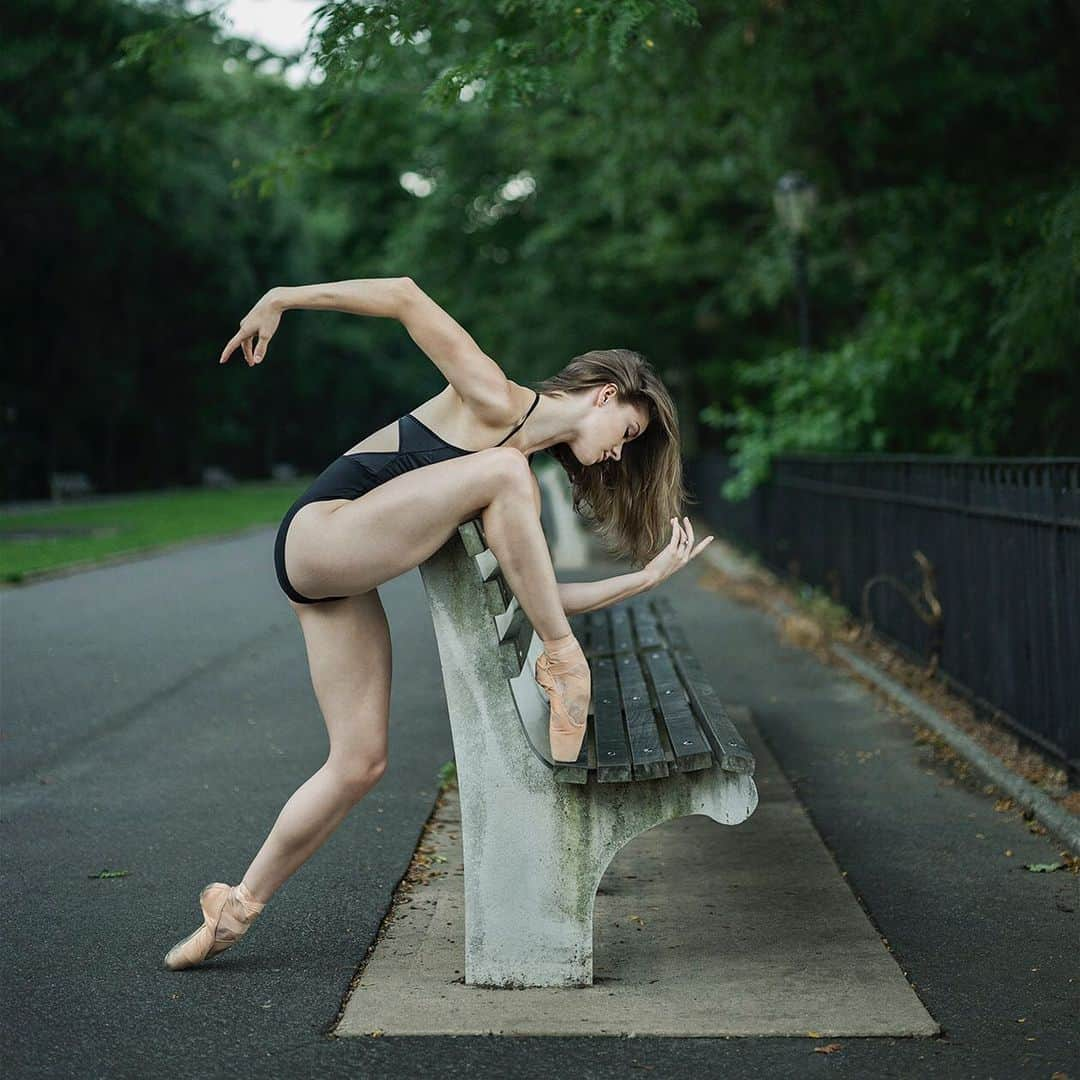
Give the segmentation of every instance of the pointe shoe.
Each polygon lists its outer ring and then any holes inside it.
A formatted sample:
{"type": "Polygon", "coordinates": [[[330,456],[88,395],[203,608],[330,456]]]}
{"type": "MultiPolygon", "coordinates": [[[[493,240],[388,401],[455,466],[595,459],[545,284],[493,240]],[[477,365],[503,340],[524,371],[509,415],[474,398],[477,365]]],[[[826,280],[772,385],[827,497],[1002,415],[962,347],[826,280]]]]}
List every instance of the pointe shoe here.
{"type": "Polygon", "coordinates": [[[205,921],[198,929],[171,948],[164,958],[164,966],[173,971],[194,966],[223,951],[236,942],[246,931],[265,905],[256,900],[243,882],[233,887],[220,881],[205,885],[198,897],[205,921]]]}
{"type": "Polygon", "coordinates": [[[577,760],[587,729],[588,708],[591,694],[591,672],[581,647],[572,633],[562,637],[544,642],[544,647],[535,664],[535,677],[537,682],[547,693],[550,703],[549,738],[553,760],[560,762],[573,762],[577,760]]]}

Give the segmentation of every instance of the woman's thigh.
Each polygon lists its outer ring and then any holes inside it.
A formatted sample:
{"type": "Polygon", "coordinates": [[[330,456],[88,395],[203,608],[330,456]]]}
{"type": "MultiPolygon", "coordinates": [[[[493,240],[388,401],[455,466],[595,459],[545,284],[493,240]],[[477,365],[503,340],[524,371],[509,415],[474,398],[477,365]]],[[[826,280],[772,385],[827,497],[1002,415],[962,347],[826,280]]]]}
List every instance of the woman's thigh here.
{"type": "Polygon", "coordinates": [[[421,467],[391,479],[355,499],[333,505],[315,502],[302,507],[290,524],[286,554],[286,572],[294,588],[309,598],[359,595],[419,565],[442,546],[460,524],[480,514],[499,491],[515,485],[531,490],[533,483],[528,461],[517,448],[498,447],[421,467]]]}
{"type": "Polygon", "coordinates": [[[358,776],[386,762],[392,661],[389,624],[376,588],[362,594],[318,605],[295,605],[304,637],[312,685],[330,737],[330,755],[345,767],[356,768],[358,776]]]}

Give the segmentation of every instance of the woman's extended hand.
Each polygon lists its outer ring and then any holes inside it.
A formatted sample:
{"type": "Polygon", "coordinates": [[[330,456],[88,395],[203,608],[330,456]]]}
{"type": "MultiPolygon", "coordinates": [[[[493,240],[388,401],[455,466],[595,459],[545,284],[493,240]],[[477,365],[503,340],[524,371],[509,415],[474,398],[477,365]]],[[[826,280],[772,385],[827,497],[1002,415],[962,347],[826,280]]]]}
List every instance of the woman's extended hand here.
{"type": "Polygon", "coordinates": [[[673,534],[670,543],[650,561],[643,569],[654,586],[685,566],[688,562],[702,551],[714,538],[711,534],[695,547],[693,529],[688,517],[684,517],[685,528],[674,518],[670,519],[673,523],[673,534]]]}
{"type": "Polygon", "coordinates": [[[249,366],[260,363],[264,359],[268,342],[278,327],[281,316],[281,309],[273,299],[274,290],[269,290],[253,307],[241,321],[239,329],[223,350],[219,363],[225,363],[238,346],[242,346],[245,358],[249,366]]]}

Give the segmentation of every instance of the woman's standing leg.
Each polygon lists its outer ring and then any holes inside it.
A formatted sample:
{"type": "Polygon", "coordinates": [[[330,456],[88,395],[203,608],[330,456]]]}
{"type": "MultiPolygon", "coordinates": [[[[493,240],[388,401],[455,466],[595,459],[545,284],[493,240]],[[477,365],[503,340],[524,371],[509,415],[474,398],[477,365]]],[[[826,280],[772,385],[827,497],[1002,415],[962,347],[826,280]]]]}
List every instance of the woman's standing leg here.
{"type": "Polygon", "coordinates": [[[275,891],[324,842],[359,799],[376,784],[386,768],[392,658],[389,627],[378,591],[374,590],[323,604],[294,604],[304,635],[313,688],[330,737],[328,760],[287,800],[267,837],[237,886],[215,881],[199,895],[204,918],[202,926],[169,950],[164,964],[173,971],[191,967],[229,947],[243,935],[275,891]]]}
{"type": "Polygon", "coordinates": [[[389,625],[377,589],[324,604],[294,605],[303,630],[312,684],[328,732],[330,745],[327,760],[286,802],[267,837],[242,879],[257,900],[266,902],[287,878],[326,840],[349,811],[378,781],[386,769],[392,662],[389,625]]]}

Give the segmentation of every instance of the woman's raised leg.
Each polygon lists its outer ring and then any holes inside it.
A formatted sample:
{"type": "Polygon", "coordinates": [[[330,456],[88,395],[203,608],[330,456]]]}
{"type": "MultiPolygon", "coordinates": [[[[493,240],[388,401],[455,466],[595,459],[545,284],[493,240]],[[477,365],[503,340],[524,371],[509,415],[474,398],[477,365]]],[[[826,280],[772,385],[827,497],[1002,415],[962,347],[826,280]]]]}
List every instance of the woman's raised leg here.
{"type": "Polygon", "coordinates": [[[540,524],[535,482],[526,457],[514,447],[495,447],[462,457],[427,465],[393,478],[356,499],[332,507],[318,502],[305,505],[292,520],[285,549],[286,571],[294,587],[307,598],[358,595],[417,566],[440,548],[462,522],[482,515],[490,545],[519,601],[542,640],[565,637],[571,631],[559,598],[551,557],[540,524]]]}
{"type": "Polygon", "coordinates": [[[308,597],[347,596],[369,589],[420,564],[443,545],[459,524],[481,514],[486,536],[507,581],[544,645],[535,674],[551,700],[550,737],[555,760],[576,760],[583,740],[591,690],[591,673],[562,606],[548,547],[540,524],[538,484],[523,453],[513,447],[496,447],[463,457],[428,465],[394,478],[356,499],[332,507],[308,504],[293,519],[286,547],[286,570],[295,588],[308,597]]]}

